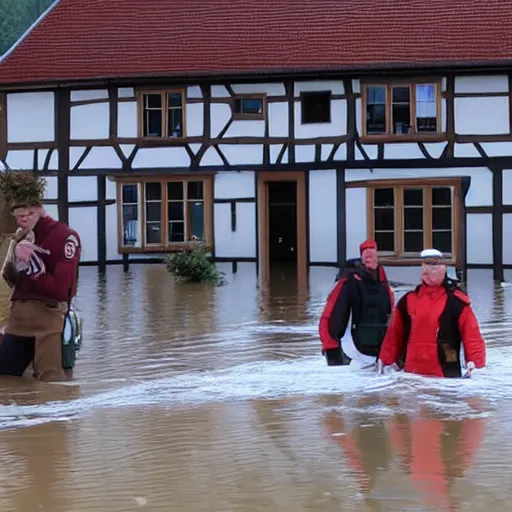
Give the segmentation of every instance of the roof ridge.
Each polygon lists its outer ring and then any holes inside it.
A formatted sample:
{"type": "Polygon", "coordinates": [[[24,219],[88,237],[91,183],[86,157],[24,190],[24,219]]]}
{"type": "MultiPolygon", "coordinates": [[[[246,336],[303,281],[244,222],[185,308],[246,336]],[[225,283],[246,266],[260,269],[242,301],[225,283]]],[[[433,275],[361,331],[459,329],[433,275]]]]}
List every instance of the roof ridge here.
{"type": "Polygon", "coordinates": [[[49,13],[61,0],[54,0],[50,5],[31,25],[17,40],[3,55],[0,55],[0,66],[5,61],[28,36],[36,27],[49,13]]]}

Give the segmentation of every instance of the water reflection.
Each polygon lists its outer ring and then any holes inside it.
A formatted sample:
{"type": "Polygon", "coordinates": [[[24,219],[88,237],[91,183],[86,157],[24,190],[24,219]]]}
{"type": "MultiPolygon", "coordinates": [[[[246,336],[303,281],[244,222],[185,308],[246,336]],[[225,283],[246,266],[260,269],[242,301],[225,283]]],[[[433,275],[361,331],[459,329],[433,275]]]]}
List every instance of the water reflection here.
{"type": "MultiPolygon", "coordinates": [[[[311,267],[307,289],[285,272],[271,272],[266,286],[261,286],[254,264],[242,263],[233,271],[231,264],[218,265],[228,281],[227,286],[176,285],[161,265],[132,265],[126,274],[119,265],[100,276],[94,268],[82,268],[77,303],[85,322],[84,350],[79,354],[74,383],[49,385],[29,379],[0,378],[0,456],[8,468],[0,477],[0,510],[38,510],[86,512],[97,510],[263,511],[416,510],[481,510],[501,512],[512,497],[506,472],[512,451],[505,442],[512,410],[511,321],[512,288],[493,285],[491,271],[470,271],[467,287],[488,346],[489,369],[464,382],[449,382],[400,374],[376,378],[373,373],[326,366],[320,352],[317,330],[318,320],[337,270],[311,267]]],[[[396,282],[400,282],[400,270],[394,270],[396,282]]],[[[397,297],[409,288],[401,285],[397,297]]]]}

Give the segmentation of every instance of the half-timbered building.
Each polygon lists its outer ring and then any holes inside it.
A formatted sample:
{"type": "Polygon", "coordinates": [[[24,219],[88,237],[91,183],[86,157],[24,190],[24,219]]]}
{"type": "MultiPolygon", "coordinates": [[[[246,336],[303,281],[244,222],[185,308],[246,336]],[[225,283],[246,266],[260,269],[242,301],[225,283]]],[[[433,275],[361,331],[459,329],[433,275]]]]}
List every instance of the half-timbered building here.
{"type": "Polygon", "coordinates": [[[325,0],[306,1],[248,0],[61,0],[54,3],[0,61],[0,161],[9,168],[38,170],[47,178],[47,210],[79,231],[84,241],[83,263],[100,265],[122,261],[160,258],[163,254],[205,242],[216,261],[253,261],[267,269],[273,261],[292,260],[300,270],[312,265],[335,265],[357,255],[359,243],[366,238],[377,239],[382,260],[388,265],[417,265],[420,250],[435,245],[460,271],[470,267],[494,268],[495,279],[501,279],[512,263],[512,201],[512,0],[467,1],[325,0]]]}

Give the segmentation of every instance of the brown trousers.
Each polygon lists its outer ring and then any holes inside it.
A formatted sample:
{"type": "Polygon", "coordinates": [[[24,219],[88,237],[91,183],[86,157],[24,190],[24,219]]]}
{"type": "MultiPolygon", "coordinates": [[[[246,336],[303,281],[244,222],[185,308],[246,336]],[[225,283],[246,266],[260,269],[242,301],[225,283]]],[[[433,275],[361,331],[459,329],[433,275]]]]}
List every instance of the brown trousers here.
{"type": "Polygon", "coordinates": [[[10,313],[4,333],[27,338],[34,338],[34,344],[35,353],[33,362],[34,378],[43,381],[66,381],[72,379],[72,370],[63,370],[62,365],[62,334],[64,326],[64,320],[68,307],[67,302],[49,303],[34,301],[14,301],[11,306],[10,313]]]}

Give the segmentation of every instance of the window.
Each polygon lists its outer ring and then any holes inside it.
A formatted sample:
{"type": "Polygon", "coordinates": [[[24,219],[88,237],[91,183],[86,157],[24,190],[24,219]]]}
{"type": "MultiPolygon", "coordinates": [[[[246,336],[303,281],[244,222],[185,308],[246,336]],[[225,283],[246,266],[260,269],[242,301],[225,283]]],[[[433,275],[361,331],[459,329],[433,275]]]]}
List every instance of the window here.
{"type": "Polygon", "coordinates": [[[141,182],[130,181],[119,183],[118,197],[120,197],[120,247],[123,252],[151,250],[178,250],[189,244],[202,243],[209,246],[212,239],[211,231],[212,183],[211,178],[191,178],[182,180],[174,179],[168,180],[151,179],[141,182]]]}
{"type": "Polygon", "coordinates": [[[315,92],[305,92],[301,94],[301,124],[324,123],[331,123],[331,91],[317,91],[315,92]]]}
{"type": "Polygon", "coordinates": [[[412,258],[419,257],[419,253],[425,248],[433,247],[439,250],[449,259],[455,259],[457,234],[456,223],[456,203],[455,198],[458,194],[457,184],[447,184],[417,185],[413,183],[398,186],[381,185],[368,189],[370,212],[368,216],[370,237],[374,238],[378,245],[379,254],[383,256],[402,258],[412,258]]]}
{"type": "Polygon", "coordinates": [[[379,136],[421,135],[426,136],[440,133],[440,115],[439,84],[434,83],[409,84],[365,84],[363,88],[363,135],[370,136],[379,136]]]}
{"type": "Polygon", "coordinates": [[[138,92],[140,117],[139,130],[141,137],[180,138],[184,137],[184,95],[182,91],[176,90],[170,90],[166,91],[158,91],[138,92]]]}
{"type": "Polygon", "coordinates": [[[253,96],[250,95],[246,96],[238,96],[233,99],[233,118],[236,120],[263,120],[265,116],[264,111],[265,107],[264,103],[265,103],[263,96],[253,96]]]}

